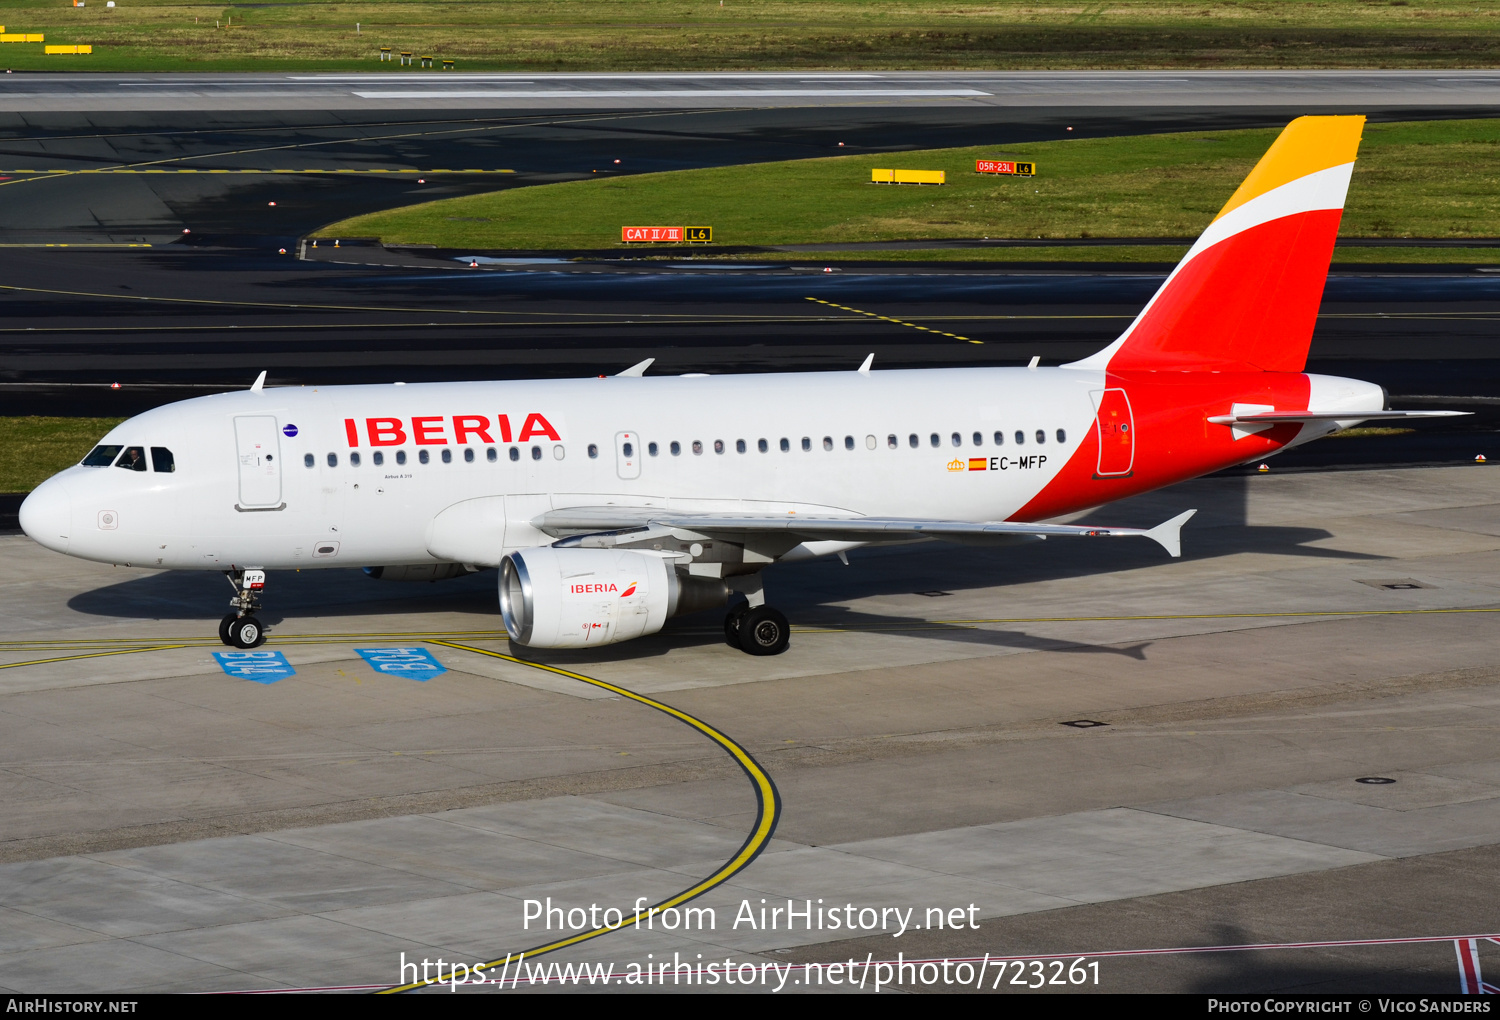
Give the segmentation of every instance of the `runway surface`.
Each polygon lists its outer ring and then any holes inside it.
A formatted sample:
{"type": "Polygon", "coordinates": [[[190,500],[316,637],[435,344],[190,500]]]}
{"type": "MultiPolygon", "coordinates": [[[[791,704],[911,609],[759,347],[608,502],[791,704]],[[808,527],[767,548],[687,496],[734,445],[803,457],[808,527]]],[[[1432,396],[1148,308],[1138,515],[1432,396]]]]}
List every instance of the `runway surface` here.
{"type": "Polygon", "coordinates": [[[683,109],[715,105],[838,107],[861,104],[969,105],[1004,108],[1056,105],[1095,108],[1158,106],[1220,108],[1227,106],[1298,105],[1411,106],[1492,105],[1500,101],[1500,73],[1480,70],[1390,71],[974,72],[970,71],[587,74],[492,74],[397,67],[355,74],[21,74],[0,78],[0,111],[317,110],[498,108],[503,109],[683,109]]]}
{"type": "MultiPolygon", "coordinates": [[[[1110,520],[1144,524],[1196,505],[1180,562],[1143,549],[980,551],[914,547],[773,569],[769,591],[797,628],[788,654],[757,660],[724,646],[714,613],[675,621],[659,636],[590,653],[546,653],[532,660],[638,692],[720,730],[755,758],[776,787],[781,821],[760,855],[692,903],[715,911],[713,928],[624,929],[534,961],[755,964],[1070,953],[1100,962],[1099,991],[1458,991],[1453,938],[1490,930],[1500,855],[1500,775],[1493,720],[1500,691],[1490,622],[1500,610],[1500,485],[1490,467],[1465,467],[1207,479],[1111,508],[1110,520]],[[915,910],[909,931],[733,926],[742,902],[784,904],[915,910]],[[1092,955],[1135,949],[1409,938],[1438,940],[1147,958],[1092,955]],[[961,910],[964,925],[938,928],[927,909],[961,910]]],[[[567,676],[465,650],[508,651],[495,616],[494,574],[410,588],[344,571],[274,574],[267,598],[273,638],[297,674],[268,685],[226,676],[210,658],[222,579],[87,564],[0,537],[0,791],[0,987],[21,990],[196,990],[397,984],[401,957],[492,962],[560,935],[525,923],[526,900],[583,908],[657,903],[715,875],[746,843],[761,816],[755,789],[730,755],[676,719],[567,676]],[[425,682],[374,673],[354,648],[426,647],[448,671],[425,682]]],[[[1476,950],[1493,981],[1496,946],[1476,950]]]]}

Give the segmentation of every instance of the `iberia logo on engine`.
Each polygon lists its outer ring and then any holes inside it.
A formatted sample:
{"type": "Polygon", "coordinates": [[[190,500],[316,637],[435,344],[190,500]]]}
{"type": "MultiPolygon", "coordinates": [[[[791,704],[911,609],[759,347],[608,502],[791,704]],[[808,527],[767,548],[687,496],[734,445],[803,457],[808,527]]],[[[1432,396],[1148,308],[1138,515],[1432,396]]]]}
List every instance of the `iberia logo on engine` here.
{"type": "Polygon", "coordinates": [[[569,594],[611,594],[618,593],[621,598],[630,597],[636,593],[638,582],[632,580],[622,591],[618,585],[612,582],[594,583],[577,583],[569,585],[569,594]]]}

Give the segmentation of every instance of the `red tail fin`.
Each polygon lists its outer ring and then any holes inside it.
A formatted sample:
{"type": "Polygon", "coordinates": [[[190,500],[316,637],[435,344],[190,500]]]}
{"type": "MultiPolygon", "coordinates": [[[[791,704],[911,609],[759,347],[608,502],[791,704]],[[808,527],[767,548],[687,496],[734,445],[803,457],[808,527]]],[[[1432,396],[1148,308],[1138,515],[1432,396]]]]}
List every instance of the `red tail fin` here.
{"type": "Polygon", "coordinates": [[[1075,365],[1079,367],[1136,370],[1301,371],[1304,367],[1364,121],[1363,116],[1298,118],[1288,125],[1135,321],[1113,345],[1075,365]]]}

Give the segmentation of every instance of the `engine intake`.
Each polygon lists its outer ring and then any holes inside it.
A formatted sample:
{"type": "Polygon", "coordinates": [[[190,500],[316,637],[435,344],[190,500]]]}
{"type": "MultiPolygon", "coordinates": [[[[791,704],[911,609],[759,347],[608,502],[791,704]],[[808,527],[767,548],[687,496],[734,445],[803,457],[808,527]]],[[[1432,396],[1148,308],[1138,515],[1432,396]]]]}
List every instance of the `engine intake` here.
{"type": "Polygon", "coordinates": [[[680,575],[669,558],[632,550],[539,547],[512,553],[502,559],[499,586],[500,607],[508,635],[516,643],[535,648],[576,648],[615,643],[659,632],[668,617],[727,603],[728,592],[723,580],[680,575]]]}

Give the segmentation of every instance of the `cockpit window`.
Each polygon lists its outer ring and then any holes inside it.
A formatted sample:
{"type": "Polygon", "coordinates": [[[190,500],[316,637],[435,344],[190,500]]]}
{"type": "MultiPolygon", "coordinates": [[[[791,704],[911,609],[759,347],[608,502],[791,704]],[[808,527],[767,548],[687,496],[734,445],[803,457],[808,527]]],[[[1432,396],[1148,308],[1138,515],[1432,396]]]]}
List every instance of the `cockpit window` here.
{"type": "Polygon", "coordinates": [[[143,472],[147,470],[145,451],[143,447],[132,446],[125,449],[125,451],[120,457],[115,466],[126,469],[143,472]]]}
{"type": "Polygon", "coordinates": [[[170,473],[175,472],[175,460],[173,454],[168,448],[158,447],[151,447],[151,454],[152,468],[157,473],[170,473]]]}
{"type": "Polygon", "coordinates": [[[83,466],[99,467],[111,465],[122,449],[120,445],[98,445],[81,462],[83,466]]]}

